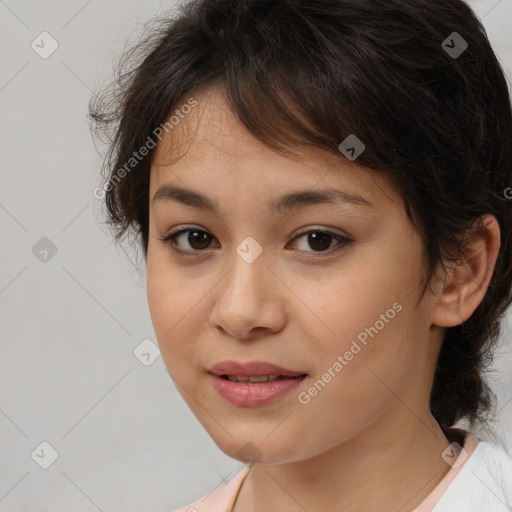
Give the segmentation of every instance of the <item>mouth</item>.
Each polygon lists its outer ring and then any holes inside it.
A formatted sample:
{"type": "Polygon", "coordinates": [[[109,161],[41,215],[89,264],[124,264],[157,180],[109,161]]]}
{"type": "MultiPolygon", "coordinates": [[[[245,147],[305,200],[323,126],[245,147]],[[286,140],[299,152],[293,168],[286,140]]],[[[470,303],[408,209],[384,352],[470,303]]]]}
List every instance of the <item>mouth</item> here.
{"type": "Polygon", "coordinates": [[[309,375],[305,372],[286,369],[270,363],[258,361],[243,363],[232,361],[225,361],[210,368],[208,372],[213,386],[220,396],[232,404],[239,407],[252,407],[269,405],[288,395],[302,383],[309,375]]]}
{"type": "Polygon", "coordinates": [[[299,379],[301,380],[307,376],[307,374],[301,374],[297,376],[271,375],[253,376],[249,376],[231,375],[223,374],[219,376],[226,380],[233,382],[241,383],[249,385],[254,384],[258,384],[277,381],[278,380],[288,380],[299,379]]]}
{"type": "Polygon", "coordinates": [[[243,382],[249,381],[256,382],[264,382],[270,380],[275,380],[285,378],[290,378],[301,377],[308,374],[304,371],[297,371],[281,367],[272,363],[261,361],[237,362],[239,361],[228,360],[216,364],[209,369],[209,373],[217,376],[224,377],[230,380],[233,378],[243,382]]]}

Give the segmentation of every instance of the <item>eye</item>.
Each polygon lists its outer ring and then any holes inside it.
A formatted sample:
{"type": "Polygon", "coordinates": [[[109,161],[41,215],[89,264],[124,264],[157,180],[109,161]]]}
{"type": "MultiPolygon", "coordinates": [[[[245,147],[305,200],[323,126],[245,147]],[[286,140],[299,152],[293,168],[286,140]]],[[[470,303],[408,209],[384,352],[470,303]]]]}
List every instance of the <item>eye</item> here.
{"type": "MultiPolygon", "coordinates": [[[[207,232],[203,230],[195,228],[188,228],[175,231],[160,239],[165,243],[170,245],[172,250],[178,253],[198,253],[203,252],[210,247],[211,241],[216,239],[207,232]],[[180,239],[182,243],[188,244],[191,249],[186,247],[184,248],[179,246],[180,239]]],[[[308,245],[314,251],[309,251],[305,248],[298,249],[307,252],[331,252],[333,242],[337,242],[337,246],[343,247],[351,242],[351,240],[338,234],[328,231],[318,229],[314,229],[300,234],[294,238],[294,241],[304,238],[306,243],[302,246],[308,245]]]]}
{"type": "Polygon", "coordinates": [[[190,228],[186,229],[182,229],[171,233],[160,239],[164,242],[169,244],[174,251],[179,253],[194,252],[201,252],[205,249],[207,249],[209,245],[214,238],[205,231],[195,228],[190,228]],[[188,243],[192,250],[177,246],[180,239],[185,243],[188,243]],[[188,236],[183,236],[187,234],[188,232],[188,236]]]}
{"type": "Polygon", "coordinates": [[[332,232],[318,229],[313,229],[298,235],[294,240],[298,240],[305,237],[305,242],[302,247],[308,246],[314,249],[313,251],[309,251],[303,247],[298,249],[303,250],[306,252],[325,252],[330,251],[332,242],[335,241],[339,243],[336,245],[343,247],[352,241],[347,238],[332,232]]]}

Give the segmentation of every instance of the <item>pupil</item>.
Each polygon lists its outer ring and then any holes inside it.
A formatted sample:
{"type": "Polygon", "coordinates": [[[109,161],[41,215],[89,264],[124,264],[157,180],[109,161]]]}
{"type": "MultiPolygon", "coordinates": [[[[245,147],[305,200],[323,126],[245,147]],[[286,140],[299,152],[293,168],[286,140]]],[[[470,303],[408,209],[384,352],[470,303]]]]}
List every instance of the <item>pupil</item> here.
{"type": "Polygon", "coordinates": [[[319,232],[310,233],[308,237],[308,242],[313,249],[325,250],[329,248],[331,241],[330,239],[332,238],[330,234],[319,232]]]}

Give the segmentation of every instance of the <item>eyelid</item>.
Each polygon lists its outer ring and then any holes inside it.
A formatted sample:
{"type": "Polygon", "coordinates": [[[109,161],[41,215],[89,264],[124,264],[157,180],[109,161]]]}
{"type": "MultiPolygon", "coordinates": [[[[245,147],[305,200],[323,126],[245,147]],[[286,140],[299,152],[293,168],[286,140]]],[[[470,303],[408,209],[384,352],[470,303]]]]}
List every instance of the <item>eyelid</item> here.
{"type": "Polygon", "coordinates": [[[298,236],[309,233],[314,232],[320,232],[327,233],[348,239],[350,237],[347,235],[343,235],[332,230],[336,228],[327,227],[320,225],[314,225],[301,229],[294,234],[292,240],[293,240],[298,236]]]}

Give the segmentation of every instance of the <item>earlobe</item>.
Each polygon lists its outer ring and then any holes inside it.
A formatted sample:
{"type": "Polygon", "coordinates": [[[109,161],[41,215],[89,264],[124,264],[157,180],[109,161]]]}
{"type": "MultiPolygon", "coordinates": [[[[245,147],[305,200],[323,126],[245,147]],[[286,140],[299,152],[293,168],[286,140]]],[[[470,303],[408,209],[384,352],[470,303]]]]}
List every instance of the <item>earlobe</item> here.
{"type": "Polygon", "coordinates": [[[471,316],[483,299],[486,293],[493,274],[500,246],[500,234],[499,223],[493,215],[485,215],[481,220],[481,226],[476,229],[471,240],[466,245],[457,264],[448,268],[443,290],[437,299],[437,303],[432,318],[432,323],[444,327],[452,327],[463,323],[471,316]]]}

